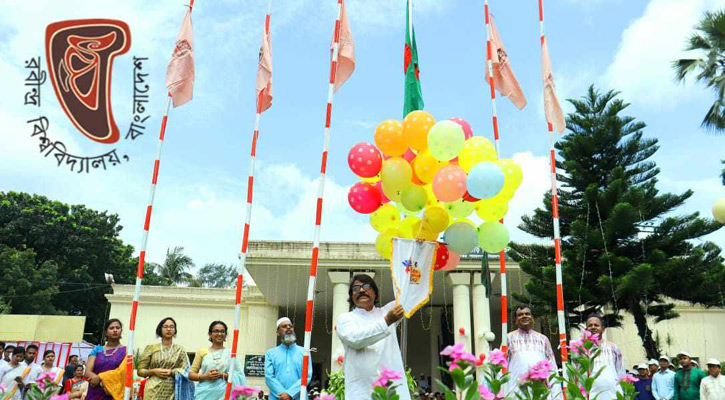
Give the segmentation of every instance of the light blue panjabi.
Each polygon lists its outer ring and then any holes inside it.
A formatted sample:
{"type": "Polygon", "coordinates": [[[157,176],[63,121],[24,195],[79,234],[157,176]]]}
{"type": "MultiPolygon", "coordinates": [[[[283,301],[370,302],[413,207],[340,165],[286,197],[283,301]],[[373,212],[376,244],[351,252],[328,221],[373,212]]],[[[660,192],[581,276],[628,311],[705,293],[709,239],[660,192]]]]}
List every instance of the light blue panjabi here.
{"type": "MultiPolygon", "coordinates": [[[[267,351],[265,358],[265,383],[270,388],[270,400],[278,400],[281,393],[286,393],[296,400],[300,398],[303,355],[303,348],[293,343],[288,347],[282,344],[267,351]]],[[[310,357],[309,364],[307,381],[310,382],[312,375],[312,363],[310,357]]]]}

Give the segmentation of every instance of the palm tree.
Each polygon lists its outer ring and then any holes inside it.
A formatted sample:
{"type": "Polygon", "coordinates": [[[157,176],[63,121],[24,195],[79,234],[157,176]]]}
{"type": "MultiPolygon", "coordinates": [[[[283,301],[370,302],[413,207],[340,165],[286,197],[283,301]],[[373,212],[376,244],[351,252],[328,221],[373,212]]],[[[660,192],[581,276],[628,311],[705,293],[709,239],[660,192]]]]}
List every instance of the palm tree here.
{"type": "Polygon", "coordinates": [[[725,132],[725,10],[706,12],[687,42],[686,50],[694,50],[703,53],[701,57],[690,59],[680,59],[673,62],[676,73],[677,81],[684,81],[686,76],[695,74],[696,80],[705,83],[707,87],[713,89],[716,93],[717,97],[705,116],[702,122],[701,126],[713,132],[725,132]]]}
{"type": "Polygon", "coordinates": [[[163,264],[158,268],[158,272],[161,277],[169,280],[175,284],[190,283],[194,276],[186,270],[193,268],[194,264],[192,259],[190,256],[183,254],[184,247],[176,246],[171,250],[167,249],[166,259],[163,264]]]}

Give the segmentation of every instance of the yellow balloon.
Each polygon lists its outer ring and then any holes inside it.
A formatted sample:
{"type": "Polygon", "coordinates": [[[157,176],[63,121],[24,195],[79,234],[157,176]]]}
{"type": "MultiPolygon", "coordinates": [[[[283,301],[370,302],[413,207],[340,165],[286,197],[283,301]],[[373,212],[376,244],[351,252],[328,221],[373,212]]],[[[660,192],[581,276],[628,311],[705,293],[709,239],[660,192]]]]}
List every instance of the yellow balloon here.
{"type": "Polygon", "coordinates": [[[376,241],[376,248],[381,257],[386,259],[390,259],[392,255],[392,239],[400,234],[399,233],[398,229],[392,228],[394,229],[389,229],[378,235],[376,241]]]}
{"type": "Polygon", "coordinates": [[[419,212],[426,206],[427,202],[427,194],[424,188],[416,185],[412,185],[403,190],[401,197],[401,201],[404,207],[408,210],[415,212],[419,212]]]}
{"type": "Polygon", "coordinates": [[[370,223],[373,228],[374,229],[379,232],[383,232],[389,229],[397,227],[400,222],[400,215],[396,207],[390,203],[383,204],[383,205],[370,215],[370,223]]]}
{"type": "Polygon", "coordinates": [[[403,132],[403,127],[400,121],[390,119],[382,122],[377,126],[374,136],[375,142],[378,148],[385,154],[392,157],[397,157],[402,155],[406,152],[408,147],[403,132]]]}
{"type": "Polygon", "coordinates": [[[427,199],[426,208],[428,208],[441,205],[441,203],[436,197],[434,193],[432,188],[432,184],[429,184],[422,187],[426,190],[427,199]]]}
{"type": "Polygon", "coordinates": [[[375,183],[381,180],[381,174],[378,174],[374,176],[369,178],[361,177],[358,176],[358,177],[362,182],[371,183],[375,183]]]}
{"type": "Polygon", "coordinates": [[[412,230],[415,239],[425,240],[430,241],[434,241],[437,239],[439,232],[435,232],[430,225],[424,221],[419,221],[414,224],[412,230]]]}
{"type": "Polygon", "coordinates": [[[415,150],[420,151],[426,149],[428,145],[427,139],[429,130],[435,123],[433,116],[428,112],[421,110],[416,110],[409,113],[403,120],[403,134],[407,141],[409,147],[415,150]]]}
{"type": "Polygon", "coordinates": [[[427,208],[424,212],[423,220],[434,232],[439,233],[443,231],[448,227],[450,218],[448,213],[443,207],[437,206],[427,208]]]}
{"type": "Polygon", "coordinates": [[[474,136],[466,140],[462,149],[458,156],[459,165],[464,171],[469,172],[477,164],[484,161],[495,161],[497,158],[496,150],[492,142],[487,138],[479,136],[474,136]]]}
{"type": "Polygon", "coordinates": [[[409,163],[405,159],[396,157],[384,161],[383,164],[381,173],[383,185],[392,190],[399,190],[401,191],[411,185],[412,173],[412,169],[409,163]]]}
{"type": "Polygon", "coordinates": [[[403,202],[396,202],[395,205],[398,210],[402,213],[407,216],[411,216],[419,214],[418,213],[418,212],[407,209],[402,203],[403,202]]]}
{"type": "Polygon", "coordinates": [[[476,206],[476,203],[469,202],[462,199],[460,199],[453,202],[443,203],[443,207],[448,211],[451,217],[456,218],[464,218],[470,215],[474,210],[476,206]]]}
{"type": "Polygon", "coordinates": [[[416,175],[421,181],[427,184],[432,182],[434,176],[437,171],[444,166],[448,165],[448,161],[439,161],[432,156],[429,150],[426,150],[419,152],[413,163],[416,175]]]}
{"type": "Polygon", "coordinates": [[[381,186],[383,191],[383,194],[391,201],[396,202],[400,202],[401,194],[402,194],[402,190],[392,190],[387,187],[386,186],[384,182],[381,186]]]}
{"type": "Polygon", "coordinates": [[[401,222],[399,226],[399,230],[401,237],[412,239],[416,232],[414,232],[414,225],[422,220],[416,216],[406,216],[401,222]]]}
{"type": "Polygon", "coordinates": [[[483,199],[476,203],[476,213],[479,217],[485,221],[498,221],[503,218],[506,214],[508,210],[508,203],[502,199],[493,200],[495,199],[483,199]]]}
{"type": "Polygon", "coordinates": [[[518,188],[522,181],[523,177],[523,173],[521,168],[514,160],[510,159],[502,159],[498,161],[504,173],[506,180],[511,180],[514,188],[518,188]]]}

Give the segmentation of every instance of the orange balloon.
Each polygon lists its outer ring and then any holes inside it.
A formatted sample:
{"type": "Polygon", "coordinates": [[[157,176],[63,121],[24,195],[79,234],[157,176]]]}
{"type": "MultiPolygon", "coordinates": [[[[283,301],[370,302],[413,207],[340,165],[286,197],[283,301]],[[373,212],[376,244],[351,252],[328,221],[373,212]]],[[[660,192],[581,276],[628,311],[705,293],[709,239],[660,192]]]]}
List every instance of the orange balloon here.
{"type": "Polygon", "coordinates": [[[416,110],[409,113],[403,120],[403,132],[409,146],[413,149],[419,151],[426,149],[428,146],[428,132],[435,123],[433,116],[429,113],[423,110],[416,110]]]}
{"type": "Polygon", "coordinates": [[[377,126],[374,137],[377,147],[386,155],[393,157],[398,157],[406,153],[408,147],[403,132],[403,126],[400,121],[390,119],[382,122],[377,126]]]}
{"type": "Polygon", "coordinates": [[[448,165],[448,161],[438,161],[432,156],[428,150],[420,152],[413,161],[413,165],[416,177],[425,184],[431,183],[437,171],[444,166],[448,165]]]}

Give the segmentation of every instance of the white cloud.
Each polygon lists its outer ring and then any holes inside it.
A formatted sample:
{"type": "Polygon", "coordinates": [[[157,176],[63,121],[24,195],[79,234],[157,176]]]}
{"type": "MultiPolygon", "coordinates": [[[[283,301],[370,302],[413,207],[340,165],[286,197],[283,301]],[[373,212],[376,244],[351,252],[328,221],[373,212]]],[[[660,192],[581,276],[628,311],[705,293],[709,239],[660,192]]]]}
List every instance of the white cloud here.
{"type": "Polygon", "coordinates": [[[634,21],[624,30],[619,47],[613,61],[607,69],[604,79],[608,86],[622,91],[628,100],[648,105],[658,109],[670,109],[680,101],[701,92],[701,88],[694,90],[695,85],[688,83],[684,85],[675,82],[672,61],[688,55],[684,50],[686,40],[705,11],[725,5],[724,0],[651,0],[647,6],[643,15],[634,21]]]}

